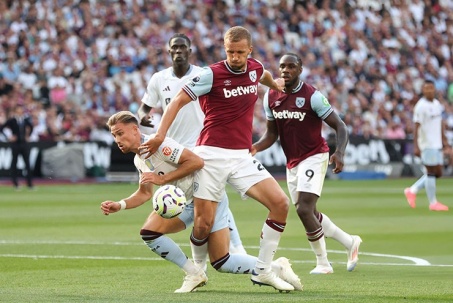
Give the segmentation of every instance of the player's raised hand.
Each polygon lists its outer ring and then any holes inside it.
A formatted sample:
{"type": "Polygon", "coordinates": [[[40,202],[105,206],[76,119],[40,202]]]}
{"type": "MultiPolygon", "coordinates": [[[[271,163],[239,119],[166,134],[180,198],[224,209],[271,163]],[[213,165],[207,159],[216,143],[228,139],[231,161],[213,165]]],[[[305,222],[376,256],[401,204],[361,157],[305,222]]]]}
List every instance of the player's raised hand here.
{"type": "Polygon", "coordinates": [[[143,126],[147,127],[154,128],[154,124],[153,126],[151,119],[152,120],[149,114],[147,114],[141,118],[140,121],[140,125],[143,126]]]}
{"type": "Polygon", "coordinates": [[[336,174],[342,172],[344,166],[343,155],[341,152],[337,151],[332,154],[329,160],[329,164],[335,164],[335,167],[331,170],[336,174]]]}
{"type": "Polygon", "coordinates": [[[105,201],[101,203],[101,211],[102,211],[104,215],[109,215],[110,213],[114,213],[119,211],[121,208],[120,204],[118,202],[112,201],[105,201]]]}
{"type": "Polygon", "coordinates": [[[149,158],[150,156],[156,152],[163,141],[163,138],[160,138],[156,133],[155,135],[150,137],[150,139],[139,146],[139,151],[140,155],[145,155],[145,159],[149,158]]]}

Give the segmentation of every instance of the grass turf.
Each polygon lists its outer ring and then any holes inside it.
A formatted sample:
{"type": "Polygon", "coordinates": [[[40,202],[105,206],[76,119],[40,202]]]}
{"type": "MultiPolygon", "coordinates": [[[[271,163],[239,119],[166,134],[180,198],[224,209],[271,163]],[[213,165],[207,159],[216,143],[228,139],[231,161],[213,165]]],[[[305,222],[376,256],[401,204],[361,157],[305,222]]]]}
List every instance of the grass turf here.
{"type": "MultiPolygon", "coordinates": [[[[361,247],[359,264],[354,272],[346,272],[346,255],[342,246],[330,239],[326,240],[335,274],[318,276],[308,274],[315,264],[315,258],[306,239],[303,228],[292,207],[276,258],[283,255],[291,259],[295,271],[300,276],[305,288],[303,292],[280,293],[269,287],[252,286],[248,275],[220,274],[208,268],[209,284],[191,294],[172,294],[182,284],[183,272],[174,265],[159,258],[143,245],[138,233],[151,207],[150,201],[139,208],[104,217],[99,210],[100,202],[107,199],[116,200],[126,197],[136,189],[136,184],[105,184],[39,185],[36,191],[15,191],[10,187],[0,186],[0,302],[310,302],[453,302],[453,233],[452,212],[430,212],[424,191],[419,194],[416,209],[409,208],[402,193],[403,189],[415,180],[409,179],[369,181],[326,181],[323,194],[317,206],[339,226],[349,233],[360,235],[364,241],[361,247]]],[[[244,244],[250,254],[257,255],[261,228],[266,215],[265,208],[252,200],[242,201],[237,194],[229,190],[230,204],[244,244]]],[[[452,179],[438,179],[437,188],[439,200],[453,208],[452,195],[452,179]]],[[[188,243],[189,230],[171,236],[189,256],[190,250],[188,243]]]]}

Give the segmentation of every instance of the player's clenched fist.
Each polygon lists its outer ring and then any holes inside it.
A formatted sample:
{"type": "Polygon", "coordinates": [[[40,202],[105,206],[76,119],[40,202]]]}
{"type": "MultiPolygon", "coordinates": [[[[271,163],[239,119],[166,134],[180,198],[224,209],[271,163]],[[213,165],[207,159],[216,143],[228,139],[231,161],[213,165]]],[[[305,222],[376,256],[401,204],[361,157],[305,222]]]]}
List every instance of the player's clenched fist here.
{"type": "Polygon", "coordinates": [[[109,215],[110,213],[114,213],[119,211],[121,209],[121,205],[117,202],[113,201],[105,201],[101,203],[101,211],[102,211],[104,215],[109,215]]]}

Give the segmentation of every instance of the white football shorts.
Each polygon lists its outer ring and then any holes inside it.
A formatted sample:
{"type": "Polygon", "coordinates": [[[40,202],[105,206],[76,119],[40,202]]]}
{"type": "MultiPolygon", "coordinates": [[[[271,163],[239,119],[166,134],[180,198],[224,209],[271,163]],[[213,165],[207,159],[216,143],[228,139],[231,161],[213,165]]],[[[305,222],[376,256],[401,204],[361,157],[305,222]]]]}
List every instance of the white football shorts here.
{"type": "Polygon", "coordinates": [[[204,167],[195,173],[194,178],[194,196],[198,198],[213,201],[221,201],[222,194],[225,190],[226,183],[229,183],[236,191],[240,193],[243,199],[247,198],[246,193],[252,186],[267,178],[273,178],[270,174],[257,159],[251,156],[247,149],[239,150],[226,149],[209,146],[198,146],[194,148],[194,152],[204,160],[204,167]]]}
{"type": "Polygon", "coordinates": [[[287,182],[288,188],[291,198],[293,204],[296,204],[298,197],[298,192],[305,192],[312,193],[318,196],[321,196],[324,181],[328,165],[329,153],[321,153],[309,157],[301,162],[295,167],[291,169],[287,169],[287,182]]]}

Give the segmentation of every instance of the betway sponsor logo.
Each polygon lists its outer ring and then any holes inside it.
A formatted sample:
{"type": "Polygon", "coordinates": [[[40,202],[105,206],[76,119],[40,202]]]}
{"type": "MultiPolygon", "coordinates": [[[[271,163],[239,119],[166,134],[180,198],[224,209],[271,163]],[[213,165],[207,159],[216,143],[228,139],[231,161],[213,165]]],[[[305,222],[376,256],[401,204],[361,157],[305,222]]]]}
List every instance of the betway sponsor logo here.
{"type": "Polygon", "coordinates": [[[250,94],[255,94],[256,96],[258,89],[258,85],[251,85],[249,86],[240,86],[234,89],[227,89],[225,88],[223,89],[225,98],[235,97],[250,94]]]}
{"type": "Polygon", "coordinates": [[[296,119],[300,121],[303,121],[305,117],[306,113],[304,112],[293,112],[286,110],[279,112],[275,112],[277,111],[273,110],[273,115],[275,119],[296,119]]]}

